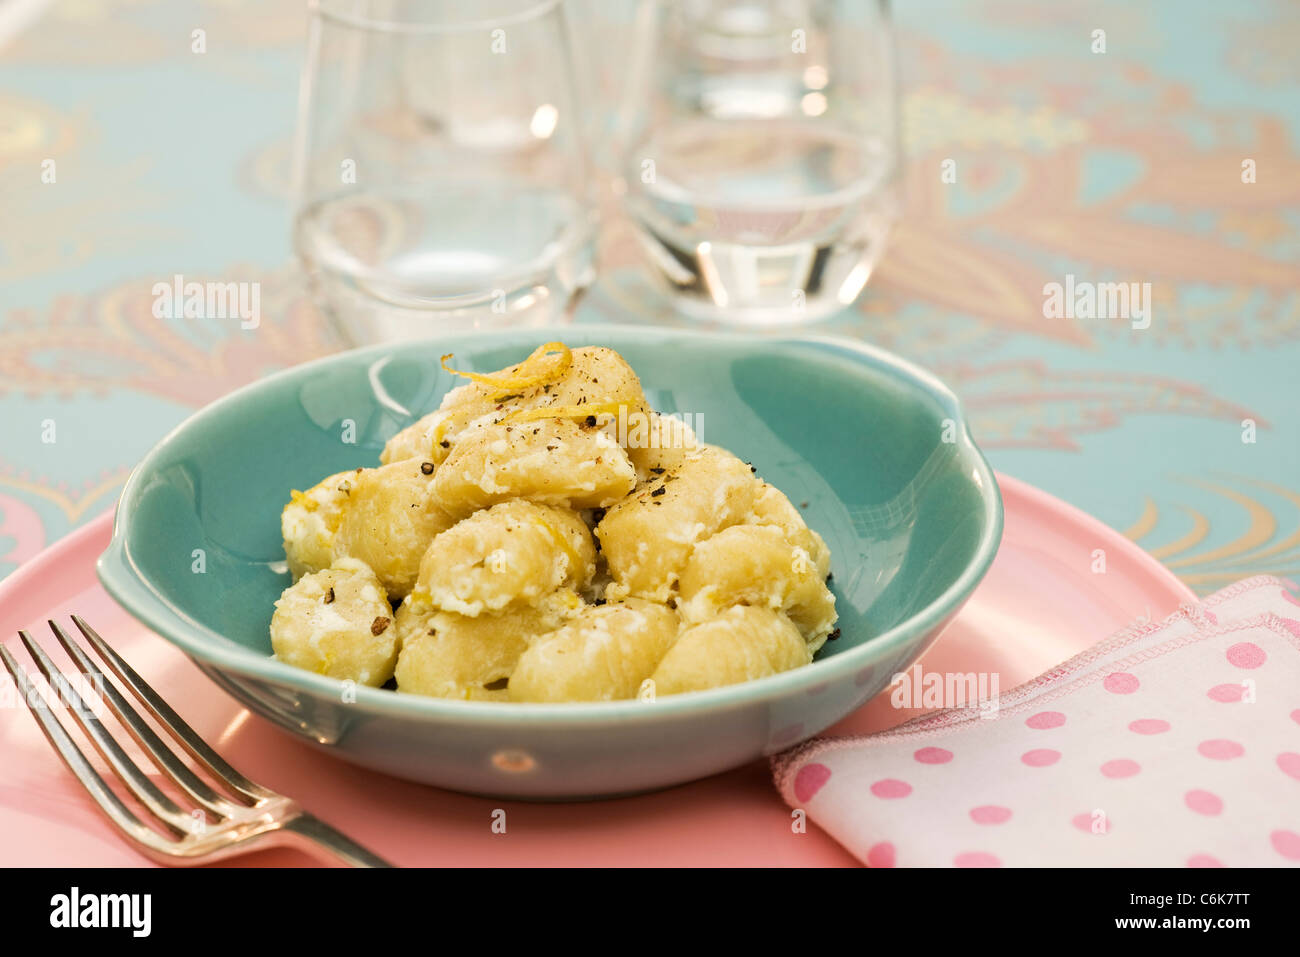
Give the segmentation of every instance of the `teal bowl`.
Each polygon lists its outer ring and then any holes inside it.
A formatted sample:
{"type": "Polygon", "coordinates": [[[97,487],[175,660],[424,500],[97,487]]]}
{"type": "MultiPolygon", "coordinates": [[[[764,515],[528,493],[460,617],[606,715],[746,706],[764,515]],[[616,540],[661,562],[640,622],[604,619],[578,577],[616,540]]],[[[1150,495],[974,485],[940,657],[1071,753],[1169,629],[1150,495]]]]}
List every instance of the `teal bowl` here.
{"type": "Polygon", "coordinates": [[[250,385],[201,410],[164,439],[132,473],[118,505],[113,540],[97,565],[101,582],[122,607],[186,653],[220,687],[254,712],[320,748],[363,767],[459,791],[525,799],[579,799],[635,793],[700,778],[793,746],[844,717],[881,690],[937,637],[987,572],[1001,536],[1002,506],[992,471],[969,435],[958,399],[932,375],[885,352],[856,342],[826,338],[743,337],[645,328],[580,326],[557,329],[449,335],[421,343],[369,347],[299,366],[250,385]],[[691,414],[703,441],[728,447],[786,493],[829,544],[841,634],[809,666],[741,685],[645,701],[557,704],[515,704],[435,699],[364,687],[359,689],[273,660],[267,631],[275,600],[288,583],[278,522],[288,492],[350,467],[375,464],[386,439],[428,410],[458,381],[439,367],[439,356],[453,351],[458,368],[488,372],[520,360],[539,344],[554,339],[616,348],[636,370],[655,409],[691,414]]]}

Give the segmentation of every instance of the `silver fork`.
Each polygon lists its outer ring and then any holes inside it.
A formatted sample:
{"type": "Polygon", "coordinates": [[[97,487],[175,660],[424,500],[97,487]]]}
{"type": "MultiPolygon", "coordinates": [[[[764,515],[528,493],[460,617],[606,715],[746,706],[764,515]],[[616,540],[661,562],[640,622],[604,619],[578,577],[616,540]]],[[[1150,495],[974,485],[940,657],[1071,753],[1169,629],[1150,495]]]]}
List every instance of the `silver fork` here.
{"type": "Polygon", "coordinates": [[[170,838],[140,820],[92,766],[9,650],[0,644],[0,657],[45,736],[107,817],[132,845],[155,861],[176,865],[201,864],[264,848],[289,846],[312,853],[324,851],[329,862],[342,866],[389,867],[389,863],[301,809],[296,802],[248,780],[225,761],[78,615],[71,620],[113,673],[169,734],[230,793],[222,794],[194,772],[152,729],[81,647],[61,626],[48,621],[56,637],[101,699],[153,761],[196,806],[186,811],[155,785],[122,748],[60,670],[27,631],[18,634],[42,674],[124,786],[170,838]]]}

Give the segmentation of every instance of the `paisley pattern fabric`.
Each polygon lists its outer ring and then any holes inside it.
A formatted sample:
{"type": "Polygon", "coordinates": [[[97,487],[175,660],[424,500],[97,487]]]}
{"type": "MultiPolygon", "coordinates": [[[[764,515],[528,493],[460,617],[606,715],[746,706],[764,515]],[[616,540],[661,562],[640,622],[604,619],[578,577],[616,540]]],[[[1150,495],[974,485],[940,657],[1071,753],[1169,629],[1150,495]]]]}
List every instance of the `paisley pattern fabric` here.
{"type": "MultiPolygon", "coordinates": [[[[859,306],[810,330],[864,338],[931,367],[961,393],[992,464],[1078,505],[1131,536],[1204,594],[1252,573],[1300,575],[1300,98],[1296,97],[1300,9],[1285,0],[1243,6],[1184,2],[1044,4],[1037,0],[915,0],[894,9],[903,71],[906,214],[859,306]],[[1126,320],[1044,318],[1045,285],[1079,281],[1151,283],[1151,323],[1141,330],[1126,320]],[[1105,52],[1094,52],[1097,29],[1105,29],[1105,52]]],[[[0,21],[0,191],[0,575],[112,503],[130,468],[152,444],[195,408],[249,380],[341,347],[304,291],[290,248],[289,156],[306,25],[298,0],[56,0],[26,22],[0,21]],[[187,280],[260,282],[262,323],[251,330],[232,320],[160,319],[153,315],[153,285],[181,273],[187,280]]],[[[633,235],[608,198],[600,282],[579,307],[577,321],[680,321],[641,276],[633,235]]],[[[617,51],[631,20],[626,4],[575,0],[594,51],[617,51]]],[[[625,70],[609,53],[592,74],[593,100],[608,109],[625,70]]]]}

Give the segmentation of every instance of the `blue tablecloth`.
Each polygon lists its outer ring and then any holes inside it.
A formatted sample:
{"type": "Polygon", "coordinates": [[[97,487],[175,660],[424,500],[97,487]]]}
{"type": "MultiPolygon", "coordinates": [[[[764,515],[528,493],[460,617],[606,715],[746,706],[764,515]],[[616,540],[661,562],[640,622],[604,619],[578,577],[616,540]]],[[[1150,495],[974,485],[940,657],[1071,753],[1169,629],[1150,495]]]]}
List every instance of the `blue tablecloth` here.
{"type": "MultiPolygon", "coordinates": [[[[815,328],[880,343],[934,369],[964,397],[979,441],[996,467],[1034,483],[1124,530],[1202,593],[1254,572],[1300,573],[1300,5],[1286,1],[1047,4],[1037,0],[911,0],[896,7],[908,159],[906,217],[859,307],[815,328]],[[1148,329],[1124,320],[1044,318],[1044,286],[1069,276],[1080,282],[1148,281],[1154,302],[1148,329]],[[940,177],[945,159],[955,160],[956,183],[940,177]],[[1105,29],[1106,51],[1094,52],[1097,29],[1105,29]]],[[[151,445],[197,407],[248,380],[338,347],[304,292],[289,247],[288,165],[306,26],[304,4],[287,0],[78,0],[0,11],[0,194],[0,576],[112,504],[129,470],[151,445]],[[151,288],[179,273],[188,279],[258,280],[264,321],[255,331],[223,320],[164,321],[153,317],[151,288]],[[192,51],[195,29],[205,30],[206,53],[192,51]]],[[[614,216],[603,231],[603,278],[579,309],[579,320],[678,321],[655,305],[633,260],[628,228],[614,216]]],[[[589,1],[577,5],[596,49],[618,49],[600,35],[622,29],[619,9],[589,1]]]]}

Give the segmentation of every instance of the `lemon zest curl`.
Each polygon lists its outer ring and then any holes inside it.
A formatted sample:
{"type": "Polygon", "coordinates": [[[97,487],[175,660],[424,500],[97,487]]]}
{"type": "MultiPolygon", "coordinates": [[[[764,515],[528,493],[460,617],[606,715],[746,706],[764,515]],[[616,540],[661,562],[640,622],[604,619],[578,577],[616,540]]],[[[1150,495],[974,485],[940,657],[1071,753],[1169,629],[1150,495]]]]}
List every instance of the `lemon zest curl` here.
{"type": "Polygon", "coordinates": [[[457,370],[446,364],[455,354],[451,353],[442,356],[440,365],[446,371],[492,389],[489,399],[497,400],[517,390],[533,388],[555,382],[564,377],[572,366],[572,352],[564,342],[554,341],[539,346],[533,353],[514,368],[513,374],[498,373],[486,374],[457,370]],[[543,368],[543,363],[553,355],[558,355],[558,361],[550,363],[550,368],[543,368]]]}

